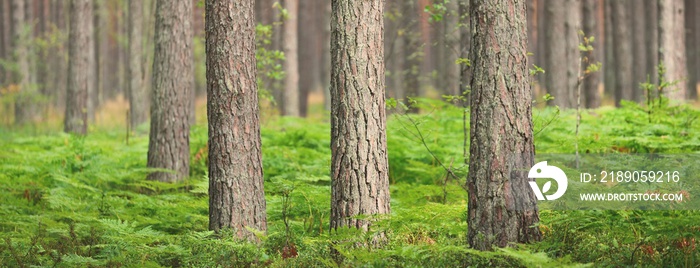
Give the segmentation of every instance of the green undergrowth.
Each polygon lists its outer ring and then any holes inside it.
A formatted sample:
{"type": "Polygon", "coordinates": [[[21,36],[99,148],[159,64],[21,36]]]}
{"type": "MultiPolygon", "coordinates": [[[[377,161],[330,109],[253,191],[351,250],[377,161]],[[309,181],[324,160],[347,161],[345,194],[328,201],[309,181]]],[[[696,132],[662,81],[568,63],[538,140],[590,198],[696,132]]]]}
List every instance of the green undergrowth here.
{"type": "MultiPolygon", "coordinates": [[[[261,131],[269,232],[258,235],[262,243],[254,244],[233,240],[228,232],[218,234],[208,231],[206,125],[193,127],[191,141],[191,177],[182,183],[168,184],[144,180],[152,169],[145,168],[148,137],[142,134],[130,137],[128,146],[123,132],[118,130],[98,130],[83,138],[58,133],[38,136],[0,129],[0,266],[19,267],[394,267],[541,267],[564,266],[674,266],[697,267],[700,263],[697,242],[700,236],[700,214],[696,211],[542,211],[540,229],[545,236],[542,242],[486,252],[471,250],[466,243],[466,193],[462,187],[467,170],[463,156],[462,109],[437,101],[421,100],[421,116],[390,115],[387,128],[392,204],[392,216],[377,220],[372,230],[364,235],[350,229],[329,233],[330,189],[330,125],[323,120],[276,118],[266,121],[261,131]],[[384,233],[386,239],[381,246],[367,246],[376,233],[384,233]],[[445,180],[446,172],[440,162],[461,178],[445,180]]],[[[694,120],[699,111],[688,109],[673,109],[651,116],[637,105],[630,104],[620,109],[605,108],[583,112],[579,143],[582,152],[599,153],[641,152],[696,153],[700,150],[700,126],[694,120]]],[[[575,113],[548,108],[533,111],[537,153],[574,153],[575,113]]]]}

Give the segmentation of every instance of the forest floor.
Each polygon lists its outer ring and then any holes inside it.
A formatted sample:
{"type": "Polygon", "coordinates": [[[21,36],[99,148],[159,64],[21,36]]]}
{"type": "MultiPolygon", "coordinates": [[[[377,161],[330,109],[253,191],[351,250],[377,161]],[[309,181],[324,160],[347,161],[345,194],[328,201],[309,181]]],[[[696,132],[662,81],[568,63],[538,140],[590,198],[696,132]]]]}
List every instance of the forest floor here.
{"type": "MultiPolygon", "coordinates": [[[[542,210],[540,214],[543,242],[481,252],[470,249],[466,242],[466,193],[463,188],[467,172],[464,158],[462,109],[439,101],[420,100],[422,114],[410,116],[394,113],[389,117],[387,129],[390,171],[392,213],[390,218],[377,221],[372,232],[363,234],[350,230],[329,234],[328,220],[330,208],[330,126],[319,105],[315,105],[310,119],[282,118],[263,112],[262,142],[269,231],[266,236],[260,233],[261,245],[232,240],[231,235],[208,232],[207,129],[201,100],[197,123],[191,131],[191,178],[176,185],[146,181],[147,125],[134,129],[127,140],[123,116],[114,111],[99,114],[87,137],[83,138],[62,134],[59,127],[47,125],[37,130],[0,130],[0,266],[19,267],[41,266],[62,267],[251,267],[467,267],[637,266],[700,267],[700,211],[693,210],[542,210]],[[388,239],[380,248],[358,247],[375,232],[385,232],[388,239]],[[439,162],[452,167],[459,178],[446,180],[446,172],[439,162]]],[[[683,107],[663,107],[650,112],[634,103],[621,108],[584,109],[578,140],[575,135],[576,113],[552,108],[533,110],[537,154],[552,153],[574,154],[577,139],[581,152],[610,154],[625,153],[699,153],[700,149],[700,110],[683,107]]]]}

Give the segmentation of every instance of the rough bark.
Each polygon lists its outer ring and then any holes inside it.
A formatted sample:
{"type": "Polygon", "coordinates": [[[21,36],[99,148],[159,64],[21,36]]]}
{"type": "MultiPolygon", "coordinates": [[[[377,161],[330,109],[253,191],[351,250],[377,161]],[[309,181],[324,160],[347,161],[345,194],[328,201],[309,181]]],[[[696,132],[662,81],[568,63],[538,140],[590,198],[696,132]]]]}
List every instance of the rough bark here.
{"type": "MultiPolygon", "coordinates": [[[[598,4],[599,0],[583,0],[582,5],[582,20],[583,22],[582,29],[585,35],[589,37],[595,37],[595,40],[601,40],[601,34],[599,30],[598,11],[598,4]]],[[[598,88],[601,78],[601,72],[591,72],[582,83],[582,105],[588,108],[596,108],[600,106],[601,102],[601,97],[598,92],[598,88]]],[[[602,56],[600,52],[603,51],[602,43],[598,41],[593,43],[594,51],[587,53],[588,62],[584,62],[582,68],[587,68],[585,67],[591,64],[595,64],[602,56]]]]}
{"type": "Polygon", "coordinates": [[[541,234],[535,225],[539,221],[538,210],[535,197],[529,186],[527,172],[534,163],[534,151],[531,112],[531,89],[529,83],[527,45],[526,6],[524,0],[471,0],[471,21],[474,32],[471,53],[473,67],[470,142],[470,160],[467,184],[469,193],[468,206],[468,241],[472,248],[480,250],[491,250],[493,246],[504,247],[510,243],[535,241],[540,239],[541,234]]]}
{"type": "Polygon", "coordinates": [[[331,37],[331,92],[332,100],[331,123],[331,177],[331,205],[330,228],[335,230],[341,227],[351,227],[368,230],[372,220],[356,219],[358,215],[390,214],[390,199],[388,175],[388,160],[386,142],[385,90],[384,86],[383,15],[384,1],[332,0],[331,37]]]}
{"type": "Polygon", "coordinates": [[[616,106],[620,107],[620,100],[634,101],[634,97],[633,92],[634,88],[633,79],[633,71],[632,36],[629,21],[629,13],[630,4],[628,0],[616,0],[611,2],[612,31],[614,36],[613,45],[614,60],[615,62],[614,66],[615,84],[614,93],[616,106]]]}
{"type": "Polygon", "coordinates": [[[143,85],[144,75],[142,39],[143,33],[142,29],[143,25],[143,2],[140,0],[129,0],[129,38],[128,47],[129,55],[128,60],[127,79],[129,96],[130,114],[129,122],[131,129],[147,121],[148,114],[147,111],[148,95],[143,85]]]}
{"type": "Polygon", "coordinates": [[[658,0],[659,52],[659,62],[664,65],[666,71],[662,81],[678,83],[664,90],[663,94],[670,99],[675,101],[682,102],[686,99],[687,89],[687,85],[686,80],[688,75],[685,42],[685,12],[683,0],[658,0]]]}
{"type": "Polygon", "coordinates": [[[284,34],[283,51],[285,55],[284,69],[285,73],[282,106],[282,115],[293,116],[299,116],[299,96],[298,41],[298,10],[299,0],[285,0],[285,8],[287,9],[288,15],[284,23],[284,34]]]}
{"type": "Polygon", "coordinates": [[[69,53],[67,93],[65,114],[64,131],[70,133],[81,135],[87,134],[87,103],[89,83],[89,72],[86,71],[89,67],[90,50],[89,49],[92,32],[92,8],[90,4],[90,0],[71,0],[70,5],[69,53]]]}
{"type": "Polygon", "coordinates": [[[191,25],[192,7],[192,1],[181,1],[157,0],[155,32],[155,52],[154,56],[151,107],[150,111],[151,117],[148,159],[148,167],[168,169],[175,173],[161,172],[154,172],[149,175],[147,179],[169,182],[179,181],[189,175],[189,138],[190,124],[189,117],[191,108],[190,104],[193,88],[193,34],[191,25]]]}
{"type": "Polygon", "coordinates": [[[266,217],[266,205],[264,195],[261,144],[256,77],[257,73],[255,55],[255,24],[252,0],[230,2],[222,0],[207,0],[205,25],[207,65],[207,105],[209,128],[209,208],[210,230],[218,230],[231,227],[238,238],[256,241],[256,236],[245,228],[247,227],[265,232],[267,228],[266,217]]]}
{"type": "Polygon", "coordinates": [[[561,108],[571,108],[575,106],[575,90],[578,77],[578,71],[579,53],[578,46],[579,42],[578,35],[578,31],[580,27],[580,2],[577,0],[548,0],[546,13],[548,20],[546,32],[546,50],[550,51],[546,56],[547,65],[549,68],[546,72],[546,89],[555,99],[549,104],[558,106],[561,108]]]}

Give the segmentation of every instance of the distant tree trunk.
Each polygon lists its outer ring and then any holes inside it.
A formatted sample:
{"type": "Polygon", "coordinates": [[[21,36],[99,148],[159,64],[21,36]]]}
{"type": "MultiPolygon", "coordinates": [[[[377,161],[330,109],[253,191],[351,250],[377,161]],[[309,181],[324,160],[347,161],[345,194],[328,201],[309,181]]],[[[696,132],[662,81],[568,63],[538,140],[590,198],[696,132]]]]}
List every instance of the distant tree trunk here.
{"type": "Polygon", "coordinates": [[[298,9],[299,0],[285,0],[285,7],[288,13],[288,16],[284,22],[284,36],[283,49],[285,56],[284,68],[285,72],[282,106],[282,115],[295,116],[299,116],[299,89],[298,48],[298,18],[299,14],[298,9]]]}
{"type": "Polygon", "coordinates": [[[630,2],[626,0],[616,0],[611,2],[612,14],[611,12],[612,21],[611,21],[614,38],[614,45],[613,50],[615,57],[615,66],[614,70],[615,76],[615,103],[619,108],[621,100],[634,101],[633,88],[633,73],[632,34],[630,30],[629,17],[630,2]]]}
{"type": "Polygon", "coordinates": [[[327,112],[331,110],[330,82],[331,73],[330,44],[330,28],[331,6],[331,0],[324,0],[323,7],[324,5],[324,9],[322,13],[322,24],[323,28],[322,37],[321,58],[320,56],[321,64],[321,80],[323,88],[324,98],[324,108],[327,112]]]}
{"type": "Polygon", "coordinates": [[[546,89],[547,81],[547,76],[546,72],[551,68],[547,65],[549,52],[547,44],[548,42],[548,29],[550,25],[550,19],[548,15],[547,7],[549,3],[548,0],[537,0],[537,8],[539,16],[538,17],[538,50],[536,53],[537,60],[539,64],[537,65],[546,71],[544,74],[539,74],[536,76],[540,89],[546,89]]]}
{"type": "Polygon", "coordinates": [[[266,205],[264,195],[261,144],[256,77],[257,73],[255,54],[255,23],[253,19],[253,0],[234,1],[214,0],[206,0],[206,24],[207,86],[209,134],[209,229],[218,231],[223,228],[232,228],[237,238],[257,241],[256,236],[245,228],[247,227],[265,232],[267,228],[266,217],[266,205]]]}
{"type": "MultiPolygon", "coordinates": [[[[471,46],[471,37],[469,0],[459,0],[459,13],[460,21],[459,19],[460,29],[460,59],[469,59],[469,55],[471,46]]],[[[471,68],[467,64],[463,63],[459,65],[460,69],[460,89],[459,93],[467,98],[464,101],[465,106],[469,106],[470,100],[470,94],[465,94],[471,88],[471,68]]]]}
{"type": "Polygon", "coordinates": [[[193,35],[191,23],[192,9],[192,1],[184,1],[157,0],[155,32],[155,49],[153,71],[153,90],[151,100],[151,124],[148,157],[148,167],[170,169],[176,173],[156,172],[149,174],[148,179],[166,182],[173,182],[181,180],[189,175],[189,160],[190,104],[193,87],[193,35]]]}
{"type": "Polygon", "coordinates": [[[659,51],[658,32],[659,29],[658,24],[658,7],[657,0],[644,0],[645,12],[645,37],[647,60],[646,66],[650,81],[654,85],[658,84],[658,72],[657,68],[659,64],[658,51],[659,51]]]}
{"type": "Polygon", "coordinates": [[[443,24],[444,42],[442,49],[442,56],[440,60],[443,69],[440,80],[443,88],[442,89],[445,94],[450,95],[459,95],[459,83],[460,79],[459,74],[459,67],[456,62],[460,55],[459,51],[460,47],[460,28],[458,27],[459,19],[459,9],[457,1],[450,1],[445,3],[447,10],[443,24]]]}
{"type": "Polygon", "coordinates": [[[646,81],[647,61],[646,46],[645,39],[646,35],[644,20],[646,20],[644,2],[636,0],[630,2],[631,6],[627,7],[631,12],[632,16],[630,16],[630,29],[632,30],[633,72],[632,92],[633,100],[637,102],[642,101],[644,95],[639,85],[646,81]]]}
{"type": "Polygon", "coordinates": [[[27,24],[25,20],[25,0],[11,0],[11,28],[10,26],[11,47],[14,55],[13,62],[16,63],[16,70],[12,76],[14,84],[20,86],[20,91],[15,102],[15,124],[22,125],[30,122],[33,116],[32,105],[30,105],[30,99],[32,92],[30,85],[30,68],[29,64],[28,37],[24,31],[27,24]]]}
{"type": "Polygon", "coordinates": [[[331,58],[332,62],[331,91],[332,100],[331,123],[331,205],[330,230],[336,230],[342,227],[350,227],[368,230],[372,220],[357,220],[356,216],[365,215],[390,214],[390,199],[388,175],[388,162],[386,136],[385,91],[384,84],[383,17],[384,1],[344,0],[332,0],[331,37],[331,58]]]}
{"type": "MultiPolygon", "coordinates": [[[[37,54],[40,59],[37,66],[37,82],[40,89],[40,93],[45,97],[50,96],[48,81],[49,66],[49,62],[50,54],[47,48],[42,48],[38,54],[37,54]]],[[[38,32],[41,38],[47,38],[49,34],[50,8],[48,0],[39,0],[38,5],[39,15],[38,32]]],[[[43,108],[44,111],[47,108],[43,108]]]]}
{"type": "MultiPolygon", "coordinates": [[[[66,98],[67,90],[67,74],[66,47],[68,42],[62,42],[53,52],[51,59],[52,81],[54,105],[57,109],[57,113],[65,113],[66,98]]],[[[66,32],[68,29],[66,22],[64,13],[66,9],[65,1],[60,0],[52,0],[51,4],[52,20],[58,31],[66,32]]]]}
{"type": "Polygon", "coordinates": [[[128,47],[129,55],[128,60],[127,79],[129,95],[130,115],[129,122],[131,129],[147,121],[148,116],[147,111],[148,95],[143,85],[144,76],[142,39],[143,33],[142,29],[143,25],[143,2],[140,0],[129,0],[129,38],[128,47]]]}
{"type": "Polygon", "coordinates": [[[578,74],[579,45],[578,34],[580,19],[580,2],[577,0],[548,0],[547,9],[547,18],[550,20],[547,24],[547,29],[546,50],[551,52],[546,55],[547,65],[550,69],[546,71],[546,90],[555,97],[551,105],[557,105],[561,108],[570,108],[574,107],[574,90],[577,82],[578,74]]]}
{"type": "Polygon", "coordinates": [[[541,234],[536,226],[539,220],[538,210],[535,197],[529,186],[527,171],[534,165],[534,152],[531,107],[531,96],[528,71],[526,11],[525,0],[471,0],[471,20],[474,37],[471,56],[473,66],[471,118],[471,129],[469,174],[467,179],[468,195],[468,242],[472,248],[480,250],[491,250],[492,246],[504,247],[513,242],[523,243],[540,240],[541,234]]]}
{"type": "Polygon", "coordinates": [[[69,55],[67,95],[64,129],[65,132],[83,135],[87,135],[87,104],[89,84],[89,74],[88,70],[90,62],[90,40],[92,37],[92,8],[89,0],[71,0],[70,5],[69,55]]]}
{"type": "Polygon", "coordinates": [[[100,104],[99,97],[102,91],[101,87],[102,85],[101,79],[102,75],[101,49],[102,49],[101,43],[102,31],[101,6],[100,1],[92,1],[93,15],[93,48],[92,48],[94,64],[93,76],[91,90],[93,91],[89,92],[88,107],[89,114],[88,112],[89,121],[94,122],[96,117],[96,112],[100,104]]]}
{"type": "MultiPolygon", "coordinates": [[[[415,22],[416,10],[415,8],[416,2],[412,0],[403,1],[401,21],[403,25],[399,27],[403,33],[402,37],[404,46],[403,51],[404,64],[402,73],[405,102],[408,106],[408,99],[420,97],[421,85],[420,77],[422,73],[423,64],[422,63],[426,58],[422,47],[423,45],[420,32],[415,31],[415,27],[420,27],[420,21],[415,22]]],[[[416,113],[420,110],[414,106],[409,106],[408,113],[416,113]]]]}
{"type": "Polygon", "coordinates": [[[700,4],[695,0],[686,0],[686,11],[685,13],[687,33],[686,38],[687,59],[688,79],[687,83],[688,91],[688,99],[695,101],[698,99],[698,82],[700,78],[700,20],[696,16],[700,15],[700,4]]]}
{"type": "MultiPolygon", "coordinates": [[[[583,11],[582,13],[583,29],[584,34],[588,37],[595,37],[595,40],[601,40],[601,34],[599,30],[598,14],[598,4],[599,0],[583,0],[583,11]]],[[[601,72],[592,72],[587,76],[582,85],[582,98],[586,101],[581,104],[587,108],[598,108],[601,104],[601,97],[597,90],[600,83],[601,72]]],[[[600,55],[604,48],[600,42],[593,42],[594,50],[586,55],[588,62],[584,62],[582,68],[586,68],[587,65],[594,64],[599,61],[600,55]]]]}
{"type": "Polygon", "coordinates": [[[318,57],[320,50],[317,40],[320,38],[320,34],[313,25],[316,23],[315,17],[319,14],[314,9],[319,5],[316,0],[299,0],[299,10],[306,12],[303,16],[299,16],[298,25],[298,54],[299,52],[298,63],[299,77],[298,81],[299,95],[299,116],[306,117],[308,109],[308,99],[309,93],[315,89],[320,84],[319,63],[318,57]]]}
{"type": "Polygon", "coordinates": [[[666,71],[662,81],[671,82],[677,81],[678,83],[664,90],[663,94],[670,99],[681,102],[686,99],[687,89],[687,85],[686,81],[688,74],[686,63],[685,32],[685,18],[683,0],[658,0],[659,40],[659,62],[664,65],[666,71]]]}
{"type": "MultiPolygon", "coordinates": [[[[5,59],[9,59],[7,51],[9,50],[7,41],[9,38],[8,36],[9,22],[7,19],[9,15],[8,9],[6,5],[7,1],[2,1],[0,4],[0,58],[5,59]]],[[[6,86],[8,76],[6,72],[8,72],[4,66],[0,65],[0,86],[6,86]]]]}
{"type": "Polygon", "coordinates": [[[613,31],[613,21],[612,0],[605,0],[604,13],[604,34],[605,38],[604,41],[605,61],[603,65],[604,71],[604,90],[605,94],[614,96],[616,87],[615,66],[616,62],[614,50],[616,38],[613,31]]]}

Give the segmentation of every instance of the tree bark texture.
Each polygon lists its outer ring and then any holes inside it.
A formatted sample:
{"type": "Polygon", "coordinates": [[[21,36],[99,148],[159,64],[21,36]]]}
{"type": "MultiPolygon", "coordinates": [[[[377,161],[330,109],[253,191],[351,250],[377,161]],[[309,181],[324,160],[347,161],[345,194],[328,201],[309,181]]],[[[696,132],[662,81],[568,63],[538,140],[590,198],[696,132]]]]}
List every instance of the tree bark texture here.
{"type": "Polygon", "coordinates": [[[209,126],[209,204],[210,230],[232,228],[237,237],[243,239],[256,240],[256,236],[245,228],[252,228],[263,232],[267,230],[266,217],[266,205],[264,196],[262,159],[257,85],[256,80],[255,37],[254,0],[247,0],[231,2],[222,0],[207,0],[205,30],[206,37],[208,118],[209,126]]]}
{"type": "Polygon", "coordinates": [[[128,60],[127,79],[129,96],[130,114],[129,123],[132,129],[141,124],[146,122],[148,118],[148,95],[144,86],[144,67],[142,41],[143,31],[143,2],[140,0],[129,0],[129,40],[128,47],[129,55],[128,60]]]}
{"type": "Polygon", "coordinates": [[[386,135],[385,88],[383,38],[383,15],[384,1],[346,0],[332,0],[331,37],[331,94],[332,98],[331,125],[331,150],[332,154],[331,167],[331,205],[330,228],[334,230],[341,227],[352,227],[368,231],[371,220],[361,220],[354,217],[362,215],[390,214],[390,199],[388,175],[388,161],[386,135]]]}
{"type": "Polygon", "coordinates": [[[665,66],[665,73],[662,81],[678,83],[664,90],[663,94],[670,99],[680,102],[686,100],[687,88],[687,84],[686,80],[688,76],[685,42],[685,12],[683,0],[658,0],[659,42],[659,62],[665,66]]]}
{"type": "Polygon", "coordinates": [[[468,242],[474,248],[480,250],[491,250],[492,246],[505,247],[510,243],[540,240],[541,234],[535,225],[539,220],[536,199],[529,186],[527,171],[532,167],[534,160],[534,152],[531,110],[531,90],[529,82],[527,48],[526,4],[524,0],[471,0],[471,23],[474,31],[471,54],[473,72],[470,128],[470,160],[467,184],[469,194],[468,207],[468,242]]]}
{"type": "Polygon", "coordinates": [[[615,65],[614,71],[615,77],[615,86],[614,93],[616,106],[620,107],[620,101],[623,100],[633,101],[634,99],[633,64],[632,35],[629,22],[630,4],[628,0],[615,0],[611,2],[611,24],[614,37],[613,43],[614,43],[613,49],[615,65]]]}
{"type": "Polygon", "coordinates": [[[91,45],[90,39],[92,34],[92,8],[90,0],[71,0],[70,5],[69,53],[68,76],[64,129],[65,132],[83,135],[87,134],[87,108],[88,90],[90,86],[89,72],[90,56],[91,58],[89,46],[91,45]]]}
{"type": "Polygon", "coordinates": [[[190,124],[189,117],[191,108],[190,104],[193,87],[193,34],[191,25],[192,15],[192,1],[183,1],[157,0],[155,34],[155,52],[154,57],[151,105],[151,122],[148,157],[148,167],[168,169],[175,173],[161,172],[154,172],[149,175],[147,179],[167,182],[174,182],[184,179],[189,173],[189,140],[190,124]]]}
{"type": "MultiPolygon", "coordinates": [[[[595,40],[602,40],[600,31],[599,31],[598,8],[598,4],[599,0],[583,0],[582,5],[582,22],[583,20],[582,30],[587,37],[595,37],[595,40]]],[[[592,72],[584,79],[582,86],[582,105],[587,108],[598,108],[601,104],[601,97],[597,90],[600,83],[601,73],[599,72],[592,72]]],[[[584,62],[582,67],[584,71],[588,65],[597,63],[602,56],[600,52],[604,50],[602,43],[598,41],[593,43],[594,50],[586,54],[587,62],[584,62]]]]}
{"type": "Polygon", "coordinates": [[[298,43],[298,31],[299,11],[298,13],[299,0],[284,0],[288,15],[284,23],[283,51],[285,55],[284,69],[285,73],[282,106],[282,115],[295,116],[299,116],[299,94],[298,43]]]}

